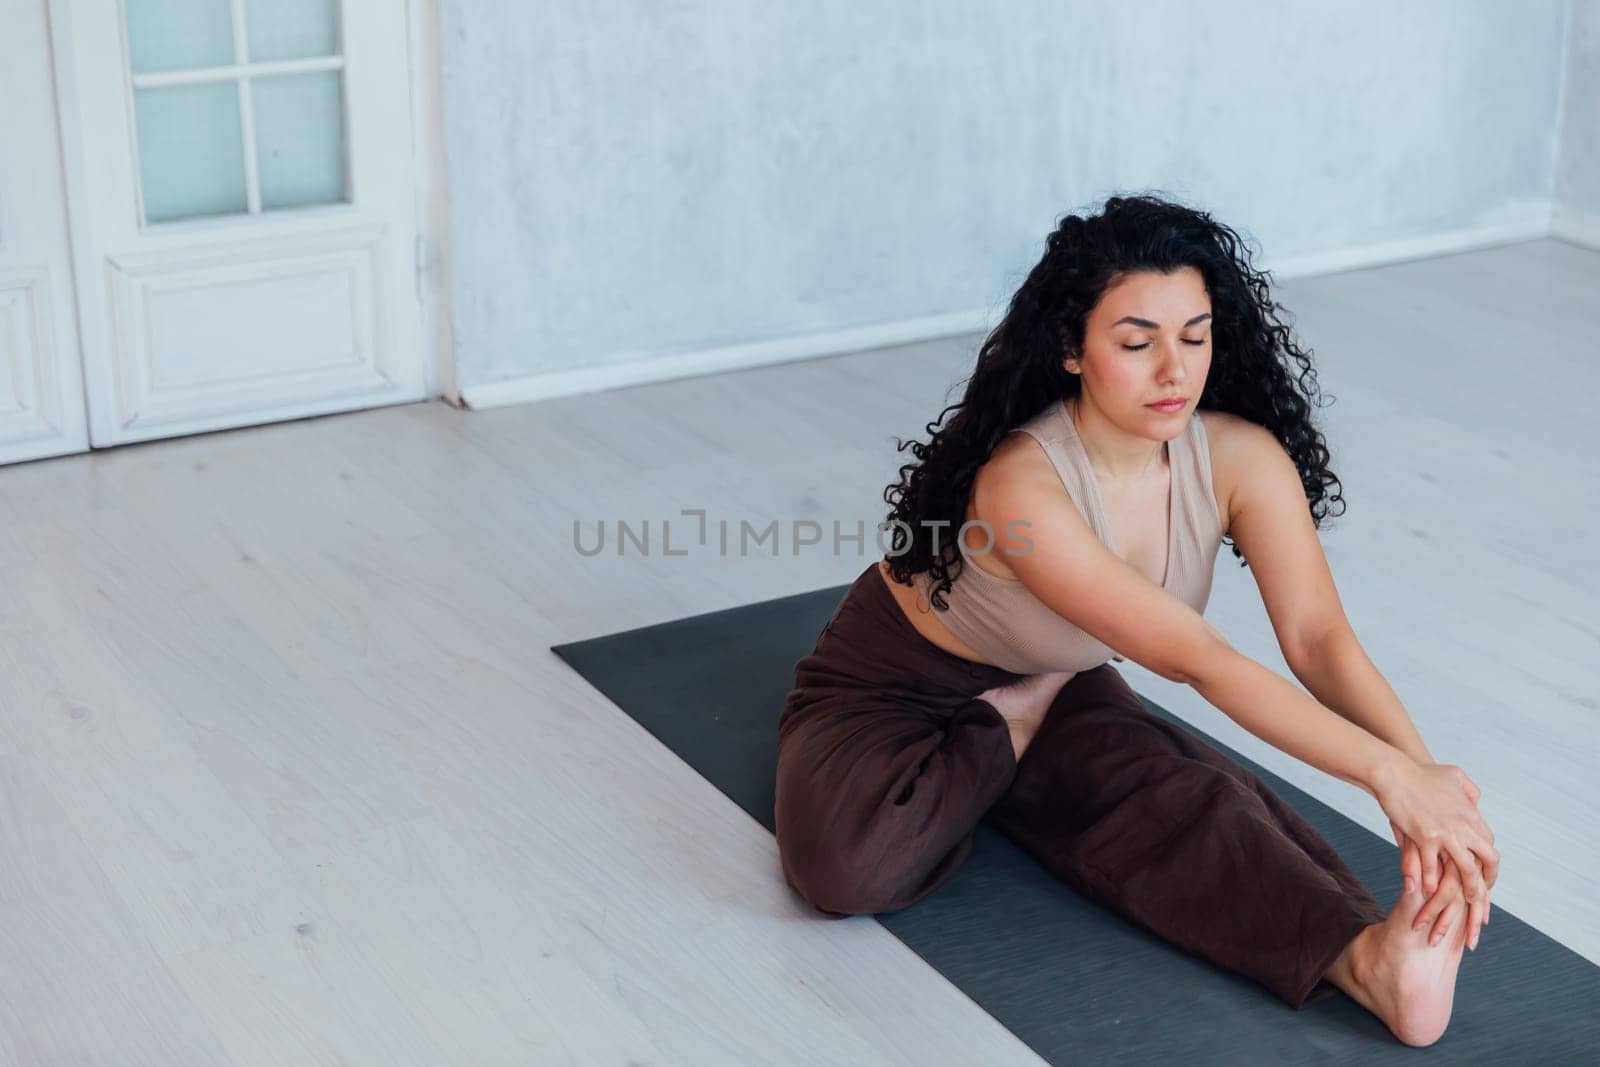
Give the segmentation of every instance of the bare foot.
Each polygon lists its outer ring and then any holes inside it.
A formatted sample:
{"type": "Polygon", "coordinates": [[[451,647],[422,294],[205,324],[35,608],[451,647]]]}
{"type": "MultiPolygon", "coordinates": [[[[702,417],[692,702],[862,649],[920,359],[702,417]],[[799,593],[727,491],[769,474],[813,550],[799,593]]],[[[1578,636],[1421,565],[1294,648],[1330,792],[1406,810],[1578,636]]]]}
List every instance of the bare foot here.
{"type": "Polygon", "coordinates": [[[1011,734],[1015,756],[1018,761],[1043,721],[1050,705],[1060,690],[1077,672],[1067,671],[1033,675],[1019,682],[986,690],[976,696],[994,706],[1007,722],[1011,734]]]}
{"type": "Polygon", "coordinates": [[[1361,932],[1326,977],[1381,1019],[1401,1042],[1416,1047],[1431,1045],[1443,1035],[1451,1015],[1458,967],[1464,950],[1467,922],[1465,905],[1459,900],[1449,909],[1450,925],[1437,945],[1428,945],[1431,927],[1416,931],[1410,927],[1426,899],[1420,887],[1408,893],[1404,891],[1386,920],[1361,932]]]}

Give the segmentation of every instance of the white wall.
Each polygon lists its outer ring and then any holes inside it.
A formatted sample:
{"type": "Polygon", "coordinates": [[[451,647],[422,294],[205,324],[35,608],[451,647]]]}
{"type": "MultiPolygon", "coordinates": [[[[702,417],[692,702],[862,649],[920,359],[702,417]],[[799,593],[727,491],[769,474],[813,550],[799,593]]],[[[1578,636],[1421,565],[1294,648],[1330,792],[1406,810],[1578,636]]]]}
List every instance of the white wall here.
{"type": "MultiPolygon", "coordinates": [[[[517,0],[441,0],[442,80],[449,191],[451,285],[458,378],[470,402],[533,374],[599,367],[558,380],[615,383],[619,364],[730,346],[759,363],[765,342],[934,316],[996,319],[1059,216],[1121,189],[1160,189],[1195,201],[1260,242],[1272,263],[1308,256],[1359,263],[1375,243],[1540,234],[1550,219],[1565,33],[1569,20],[1593,27],[1592,7],[1575,20],[1568,0],[1272,4],[1267,2],[919,4],[841,0],[779,5],[700,0],[523,4],[517,0]]],[[[1594,120],[1568,89],[1567,126],[1590,130],[1585,149],[1562,156],[1563,181],[1592,188],[1594,120]]],[[[1593,48],[1565,65],[1578,85],[1594,83],[1593,48]]]]}
{"type": "Polygon", "coordinates": [[[1600,0],[1572,0],[1568,35],[1554,196],[1555,226],[1600,247],[1600,0]]]}

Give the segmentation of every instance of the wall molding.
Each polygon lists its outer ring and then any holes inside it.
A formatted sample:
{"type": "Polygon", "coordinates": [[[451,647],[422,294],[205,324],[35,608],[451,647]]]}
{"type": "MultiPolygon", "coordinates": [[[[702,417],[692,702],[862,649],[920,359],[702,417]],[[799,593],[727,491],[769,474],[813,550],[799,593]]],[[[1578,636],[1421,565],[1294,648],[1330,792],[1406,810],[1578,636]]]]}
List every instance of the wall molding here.
{"type": "Polygon", "coordinates": [[[1600,252],[1600,215],[1557,209],[1552,219],[1550,230],[1550,236],[1600,252]]]}
{"type": "Polygon", "coordinates": [[[607,365],[544,373],[460,388],[466,407],[479,409],[752,368],[968,334],[987,329],[992,317],[986,309],[924,317],[847,329],[648,358],[607,365]]]}
{"type": "MultiPolygon", "coordinates": [[[[616,363],[607,365],[533,374],[500,381],[460,386],[460,399],[469,409],[482,409],[706,375],[985,332],[998,322],[1004,308],[980,309],[616,363]]],[[[1270,272],[1275,281],[1367,268],[1553,236],[1600,248],[1600,220],[1561,215],[1559,224],[1543,207],[1511,222],[1362,245],[1276,261],[1265,257],[1255,265],[1270,272]]]]}
{"type": "Polygon", "coordinates": [[[1551,235],[1549,206],[1542,204],[1510,222],[1455,229],[1439,233],[1371,243],[1274,261],[1268,259],[1267,266],[1276,281],[1280,281],[1377,267],[1544,238],[1551,235]]]}

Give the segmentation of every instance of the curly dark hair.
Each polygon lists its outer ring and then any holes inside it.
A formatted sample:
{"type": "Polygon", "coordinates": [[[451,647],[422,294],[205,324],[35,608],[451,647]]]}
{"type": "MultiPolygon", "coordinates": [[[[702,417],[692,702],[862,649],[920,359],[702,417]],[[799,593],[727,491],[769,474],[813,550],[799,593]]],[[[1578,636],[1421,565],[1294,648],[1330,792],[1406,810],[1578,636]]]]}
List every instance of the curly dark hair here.
{"type": "MultiPolygon", "coordinates": [[[[1312,424],[1311,407],[1322,406],[1310,354],[1296,343],[1269,291],[1270,274],[1252,268],[1248,247],[1236,232],[1204,212],[1155,195],[1118,195],[1107,199],[1099,216],[1067,215],[1047,238],[1045,254],[1011,299],[1007,313],[982,344],[962,398],[925,426],[929,442],[895,440],[898,452],[910,448],[917,461],[899,467],[900,480],[883,491],[891,509],[884,527],[893,531],[888,558],[890,576],[902,583],[925,570],[937,581],[930,599],[940,609],[964,562],[949,531],[960,531],[975,474],[1007,433],[1052,403],[1078,393],[1081,381],[1062,366],[1064,356],[1082,349],[1088,315],[1107,289],[1134,271],[1172,273],[1188,265],[1201,273],[1213,312],[1213,360],[1198,407],[1232,413],[1267,428],[1282,444],[1298,468],[1314,523],[1320,527],[1331,503],[1343,501],[1322,433],[1312,424]]],[[[1243,567],[1247,564],[1236,544],[1225,538],[1243,567]]]]}

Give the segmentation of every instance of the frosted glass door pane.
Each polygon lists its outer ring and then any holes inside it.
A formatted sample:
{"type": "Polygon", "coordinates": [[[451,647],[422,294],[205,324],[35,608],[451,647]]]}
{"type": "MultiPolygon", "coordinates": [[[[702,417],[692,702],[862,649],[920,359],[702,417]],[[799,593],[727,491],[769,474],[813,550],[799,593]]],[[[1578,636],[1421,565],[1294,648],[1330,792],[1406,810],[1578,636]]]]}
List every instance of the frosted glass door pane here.
{"type": "Polygon", "coordinates": [[[235,59],[229,0],[126,0],[126,22],[132,72],[136,74],[179,69],[190,69],[230,65],[235,59]]]}
{"type": "Polygon", "coordinates": [[[247,211],[248,205],[237,84],[230,82],[138,89],[134,92],[141,182],[146,222],[153,222],[247,211]]]}
{"type": "Polygon", "coordinates": [[[249,59],[253,62],[337,55],[339,48],[335,0],[247,0],[246,13],[249,59]]]}
{"type": "Polygon", "coordinates": [[[340,75],[337,71],[254,78],[251,83],[254,102],[254,118],[262,206],[264,210],[345,201],[345,144],[340,75]]]}

